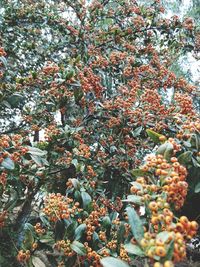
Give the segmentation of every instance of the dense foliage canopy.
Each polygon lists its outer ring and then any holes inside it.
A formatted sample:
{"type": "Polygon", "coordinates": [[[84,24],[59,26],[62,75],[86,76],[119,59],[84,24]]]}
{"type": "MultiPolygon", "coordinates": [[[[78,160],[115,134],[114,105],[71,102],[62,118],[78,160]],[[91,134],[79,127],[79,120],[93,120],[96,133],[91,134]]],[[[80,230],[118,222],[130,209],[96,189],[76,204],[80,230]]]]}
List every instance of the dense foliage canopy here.
{"type": "Polygon", "coordinates": [[[138,266],[145,263],[155,267],[168,267],[186,258],[186,243],[196,234],[198,227],[195,219],[200,213],[191,203],[199,198],[200,186],[200,117],[192,102],[199,94],[198,88],[174,72],[172,67],[182,54],[190,52],[198,59],[200,46],[200,31],[191,17],[180,19],[176,15],[167,20],[164,15],[165,11],[159,0],[144,2],[131,0],[57,1],[2,0],[0,11],[0,29],[1,33],[0,64],[0,125],[0,265],[5,266],[51,267],[74,266],[96,267],[101,266],[138,266]]]}

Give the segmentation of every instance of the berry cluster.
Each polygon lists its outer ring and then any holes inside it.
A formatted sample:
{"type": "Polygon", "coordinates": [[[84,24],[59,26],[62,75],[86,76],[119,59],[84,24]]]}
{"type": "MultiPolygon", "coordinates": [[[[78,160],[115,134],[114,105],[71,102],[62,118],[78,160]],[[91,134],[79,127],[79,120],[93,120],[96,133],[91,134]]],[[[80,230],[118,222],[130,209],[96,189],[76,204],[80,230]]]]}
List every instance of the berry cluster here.
{"type": "Polygon", "coordinates": [[[56,136],[60,134],[60,130],[58,129],[56,125],[52,124],[53,125],[49,125],[45,130],[45,140],[50,141],[53,139],[53,136],[56,136]]]}
{"type": "Polygon", "coordinates": [[[4,186],[2,187],[5,188],[8,174],[6,173],[8,172],[4,171],[0,174],[0,185],[4,186]]]}
{"type": "MultiPolygon", "coordinates": [[[[184,203],[185,198],[187,194],[187,189],[188,185],[185,181],[187,174],[186,168],[180,165],[176,157],[172,157],[169,162],[161,155],[152,155],[147,157],[147,162],[143,165],[142,170],[147,172],[147,177],[143,177],[137,178],[136,182],[142,184],[142,186],[145,190],[144,193],[143,198],[147,199],[146,193],[147,195],[153,192],[158,192],[162,193],[163,191],[167,193],[167,198],[168,202],[173,203],[176,210],[180,209],[184,203]],[[149,184],[148,180],[152,179],[158,182],[157,183],[149,184]],[[154,173],[153,177],[148,176],[148,172],[154,173]]],[[[143,194],[134,184],[131,188],[131,193],[137,193],[138,195],[143,194]]],[[[179,149],[176,146],[175,149],[179,149]]]]}
{"type": "Polygon", "coordinates": [[[31,254],[30,255],[30,250],[25,250],[27,251],[21,250],[18,252],[17,259],[18,261],[22,263],[26,263],[30,258],[31,254]]]}
{"type": "Polygon", "coordinates": [[[90,147],[85,144],[80,144],[78,150],[77,155],[81,156],[85,158],[89,158],[91,154],[90,151],[90,147]]]}
{"type": "Polygon", "coordinates": [[[83,259],[83,262],[86,258],[88,260],[91,265],[89,266],[97,267],[101,267],[102,265],[100,263],[101,256],[94,250],[89,246],[87,242],[85,242],[84,245],[86,249],[86,257],[81,258],[83,259]]]}
{"type": "Polygon", "coordinates": [[[41,223],[37,223],[34,227],[35,232],[39,235],[44,234],[45,233],[45,229],[43,227],[42,229],[41,223]]]}
{"type": "Polygon", "coordinates": [[[180,113],[183,114],[187,114],[194,113],[193,104],[192,98],[186,93],[185,94],[181,93],[176,93],[175,95],[175,99],[180,109],[180,113]]]}
{"type": "Polygon", "coordinates": [[[42,211],[46,214],[50,221],[55,222],[62,219],[69,219],[72,213],[73,215],[75,212],[79,212],[82,210],[78,209],[79,203],[75,203],[74,206],[71,205],[73,201],[73,200],[64,196],[59,193],[56,194],[52,193],[53,194],[49,194],[48,196],[45,200],[45,207],[42,211]]]}
{"type": "Polygon", "coordinates": [[[5,57],[7,55],[3,47],[0,47],[0,57],[4,56],[5,57]]]}
{"type": "Polygon", "coordinates": [[[9,156],[13,161],[18,162],[20,161],[21,157],[27,153],[29,149],[22,143],[25,143],[27,141],[25,137],[24,139],[21,135],[18,134],[14,135],[10,135],[12,136],[4,135],[0,138],[0,150],[2,150],[2,152],[0,156],[0,163],[7,157],[9,156]],[[15,149],[15,150],[12,149],[10,150],[11,147],[15,149]]]}
{"type": "MultiPolygon", "coordinates": [[[[86,225],[86,240],[88,241],[92,240],[92,236],[96,229],[100,227],[101,226],[100,221],[100,219],[106,215],[107,211],[108,210],[104,207],[100,207],[95,203],[93,203],[93,207],[94,209],[84,221],[83,221],[86,225]]],[[[100,234],[101,236],[101,240],[104,241],[106,240],[106,237],[105,232],[102,231],[100,234]]]]}
{"type": "Polygon", "coordinates": [[[194,122],[189,119],[184,122],[182,122],[179,118],[178,122],[179,124],[182,123],[181,128],[177,134],[177,138],[181,140],[188,140],[195,132],[199,132],[200,130],[200,120],[199,118],[195,118],[194,122]]]}
{"type": "Polygon", "coordinates": [[[71,241],[69,240],[61,240],[57,242],[56,241],[55,248],[56,249],[60,252],[63,252],[66,257],[71,257],[76,253],[71,249],[70,244],[71,246],[71,241]]]}
{"type": "MultiPolygon", "coordinates": [[[[183,216],[177,219],[171,209],[172,206],[176,210],[180,209],[184,203],[187,192],[188,185],[186,181],[187,172],[186,168],[181,165],[176,157],[171,157],[169,161],[166,160],[163,155],[157,155],[150,155],[146,157],[146,162],[141,168],[144,173],[144,177],[138,177],[135,182],[132,182],[131,193],[140,196],[142,202],[144,203],[146,215],[149,223],[148,228],[148,232],[145,230],[144,238],[140,241],[140,246],[148,257],[154,261],[158,261],[160,262],[155,262],[154,267],[163,267],[174,266],[172,262],[178,262],[182,260],[186,257],[186,244],[187,240],[192,238],[196,233],[199,225],[194,221],[189,221],[187,217],[183,216]],[[166,261],[165,258],[173,243],[174,250],[171,259],[173,261],[166,261]]],[[[172,144],[176,151],[180,148],[171,137],[168,141],[172,144]]]]}

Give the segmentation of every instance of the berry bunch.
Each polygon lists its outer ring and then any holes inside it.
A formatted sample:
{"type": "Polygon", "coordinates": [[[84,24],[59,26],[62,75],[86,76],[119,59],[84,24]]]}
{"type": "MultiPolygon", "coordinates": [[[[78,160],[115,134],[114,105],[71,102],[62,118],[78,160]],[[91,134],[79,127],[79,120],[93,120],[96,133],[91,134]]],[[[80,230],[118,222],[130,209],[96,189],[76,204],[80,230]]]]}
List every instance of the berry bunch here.
{"type": "Polygon", "coordinates": [[[28,262],[28,260],[29,260],[31,255],[30,250],[25,250],[27,251],[21,250],[18,252],[17,259],[19,262],[24,263],[28,262]]]}
{"type": "MultiPolygon", "coordinates": [[[[176,157],[172,157],[169,162],[161,155],[152,155],[147,157],[146,163],[142,166],[142,170],[147,173],[146,177],[141,177],[137,178],[136,182],[141,184],[144,191],[144,195],[140,189],[133,185],[131,188],[131,192],[140,195],[142,194],[144,199],[149,198],[149,194],[155,192],[159,193],[166,192],[168,202],[173,203],[176,210],[180,209],[184,203],[185,198],[187,194],[187,189],[188,185],[185,181],[187,174],[186,168],[180,165],[176,157]],[[157,182],[152,184],[147,181],[152,180],[157,182]],[[148,173],[153,173],[152,178],[148,173]]],[[[175,149],[179,149],[176,146],[175,149]]]]}
{"type": "Polygon", "coordinates": [[[76,206],[72,208],[70,204],[74,201],[73,200],[64,196],[59,193],[56,194],[52,193],[53,194],[49,194],[47,198],[45,200],[45,207],[42,211],[46,214],[50,221],[55,222],[62,219],[69,219],[71,214],[75,212],[77,209],[77,207],[76,206]]]}
{"type": "Polygon", "coordinates": [[[45,233],[45,229],[43,227],[42,229],[41,223],[37,223],[34,227],[35,231],[38,235],[44,234],[45,233]]]}
{"type": "Polygon", "coordinates": [[[56,249],[60,252],[63,252],[66,257],[71,257],[76,253],[71,249],[70,244],[71,246],[71,242],[68,238],[67,240],[61,240],[57,242],[56,241],[55,248],[56,249]]]}

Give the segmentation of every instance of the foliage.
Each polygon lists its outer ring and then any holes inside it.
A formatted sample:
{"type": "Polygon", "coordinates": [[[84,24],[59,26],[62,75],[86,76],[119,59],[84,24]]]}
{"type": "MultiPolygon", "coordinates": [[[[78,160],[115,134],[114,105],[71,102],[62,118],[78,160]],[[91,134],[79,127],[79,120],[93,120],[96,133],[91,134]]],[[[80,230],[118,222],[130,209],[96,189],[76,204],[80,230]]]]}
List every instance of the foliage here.
{"type": "Polygon", "coordinates": [[[2,129],[0,141],[0,190],[1,200],[0,217],[1,237],[0,264],[32,267],[45,266],[134,266],[136,258],[144,260],[151,266],[170,266],[186,257],[186,244],[196,233],[198,225],[193,219],[179,214],[184,204],[189,186],[189,195],[199,194],[200,142],[200,121],[197,113],[193,106],[193,98],[196,93],[196,87],[190,84],[182,77],[177,77],[170,67],[179,56],[188,51],[196,53],[199,49],[197,28],[191,18],[187,18],[182,21],[175,15],[170,19],[163,18],[164,9],[158,0],[147,3],[120,0],[108,1],[74,2],[68,1],[23,1],[2,1],[1,16],[2,46],[0,50],[1,62],[1,113],[2,129]],[[185,181],[188,174],[189,184],[185,181]],[[141,206],[145,213],[141,215],[141,206]]]}

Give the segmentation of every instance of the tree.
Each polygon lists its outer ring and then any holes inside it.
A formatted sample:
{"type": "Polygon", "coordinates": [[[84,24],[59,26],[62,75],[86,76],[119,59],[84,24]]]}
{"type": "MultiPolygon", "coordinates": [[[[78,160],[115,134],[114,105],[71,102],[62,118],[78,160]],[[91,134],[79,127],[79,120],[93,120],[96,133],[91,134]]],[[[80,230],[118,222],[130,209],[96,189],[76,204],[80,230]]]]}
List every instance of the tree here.
{"type": "Polygon", "coordinates": [[[198,33],[192,19],[187,18],[182,22],[175,16],[168,20],[163,18],[164,9],[158,0],[145,4],[141,2],[116,0],[114,1],[94,1],[90,3],[65,1],[44,1],[40,3],[32,1],[4,1],[1,10],[2,47],[0,53],[2,63],[1,78],[1,120],[3,124],[1,136],[1,199],[0,222],[2,230],[0,246],[6,248],[1,254],[1,264],[9,266],[15,261],[15,266],[108,266],[118,264],[126,266],[125,261],[132,267],[136,256],[148,259],[149,264],[172,264],[183,259],[186,255],[186,241],[196,234],[198,226],[193,217],[178,216],[186,197],[188,184],[185,180],[189,170],[190,188],[191,193],[199,193],[199,168],[200,164],[199,143],[200,121],[191,101],[195,93],[195,86],[191,85],[182,77],[177,77],[170,67],[179,56],[186,51],[196,52],[199,48],[197,44],[198,33]],[[140,206],[145,207],[145,214],[140,217],[140,206]],[[145,156],[153,151],[153,155],[145,156]],[[44,130],[44,139],[41,135],[44,130]]]}

